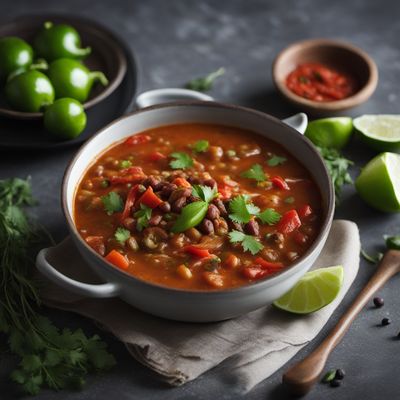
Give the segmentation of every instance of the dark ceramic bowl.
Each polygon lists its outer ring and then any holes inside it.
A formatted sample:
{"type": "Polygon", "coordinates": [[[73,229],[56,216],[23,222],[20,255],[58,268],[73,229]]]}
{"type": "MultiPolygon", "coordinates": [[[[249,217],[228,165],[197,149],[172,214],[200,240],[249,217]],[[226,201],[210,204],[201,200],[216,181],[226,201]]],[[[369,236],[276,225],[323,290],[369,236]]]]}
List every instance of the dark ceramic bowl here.
{"type": "MultiPolygon", "coordinates": [[[[127,61],[123,50],[114,35],[104,27],[90,20],[78,17],[55,15],[46,15],[44,16],[27,16],[19,18],[7,24],[0,26],[0,37],[9,36],[17,36],[31,43],[35,34],[42,26],[44,22],[49,21],[53,22],[57,24],[62,23],[68,24],[72,26],[79,32],[83,47],[89,46],[93,49],[91,53],[84,61],[85,65],[91,70],[99,70],[104,72],[110,83],[105,87],[99,84],[94,85],[89,98],[83,105],[86,110],[97,104],[109,96],[119,86],[123,79],[127,69],[127,61]]],[[[0,97],[0,115],[16,119],[34,120],[42,117],[43,113],[35,113],[23,112],[11,109],[7,104],[2,94],[0,97]]]]}

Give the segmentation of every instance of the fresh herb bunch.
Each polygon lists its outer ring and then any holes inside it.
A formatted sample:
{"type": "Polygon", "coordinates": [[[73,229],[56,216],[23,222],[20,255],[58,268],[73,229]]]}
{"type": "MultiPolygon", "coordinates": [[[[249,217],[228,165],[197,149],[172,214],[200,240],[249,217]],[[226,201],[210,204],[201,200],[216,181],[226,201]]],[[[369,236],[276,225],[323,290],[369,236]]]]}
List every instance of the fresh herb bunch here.
{"type": "Polygon", "coordinates": [[[211,89],[215,79],[221,76],[225,73],[225,69],[221,67],[217,70],[211,73],[204,77],[194,79],[188,82],[185,86],[189,89],[202,92],[207,91],[211,89]]]}
{"type": "Polygon", "coordinates": [[[344,185],[354,183],[348,171],[350,166],[354,164],[351,160],[344,158],[340,152],[336,149],[315,146],[323,158],[333,183],[335,191],[336,201],[338,204],[340,201],[340,197],[343,184],[344,185]]]}
{"type": "Polygon", "coordinates": [[[107,369],[115,364],[114,357],[106,351],[106,344],[96,335],[89,338],[79,329],[73,332],[68,329],[60,330],[54,326],[50,320],[37,312],[40,302],[36,284],[30,276],[33,263],[29,253],[33,245],[40,241],[40,230],[31,223],[23,207],[34,204],[29,180],[15,179],[0,180],[0,257],[1,261],[0,274],[0,302],[1,306],[0,321],[0,332],[7,336],[10,350],[20,357],[20,363],[11,375],[12,380],[21,385],[23,391],[33,395],[38,393],[43,386],[57,390],[67,387],[81,387],[85,382],[85,377],[89,372],[107,369]]]}

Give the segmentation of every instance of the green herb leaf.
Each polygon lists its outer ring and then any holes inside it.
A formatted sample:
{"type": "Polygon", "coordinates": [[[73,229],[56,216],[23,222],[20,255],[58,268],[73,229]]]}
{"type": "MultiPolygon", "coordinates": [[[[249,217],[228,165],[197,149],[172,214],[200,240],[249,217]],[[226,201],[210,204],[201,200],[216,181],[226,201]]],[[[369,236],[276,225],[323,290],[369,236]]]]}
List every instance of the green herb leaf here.
{"type": "Polygon", "coordinates": [[[196,152],[199,153],[207,151],[207,150],[209,146],[209,142],[206,140],[200,140],[189,146],[196,152]]]}
{"type": "Polygon", "coordinates": [[[239,223],[246,223],[250,221],[252,215],[256,215],[259,213],[260,209],[250,202],[248,197],[244,195],[238,195],[232,199],[229,203],[229,209],[231,213],[229,216],[232,221],[239,223]]]}
{"type": "Polygon", "coordinates": [[[387,248],[390,249],[400,250],[400,235],[391,236],[387,235],[384,235],[384,238],[386,245],[387,248]]]}
{"type": "Polygon", "coordinates": [[[174,160],[170,161],[169,165],[174,169],[184,169],[189,168],[193,166],[193,160],[187,153],[181,152],[175,152],[171,154],[170,153],[170,157],[174,158],[174,160]]]}
{"type": "Polygon", "coordinates": [[[277,223],[281,218],[281,214],[271,208],[267,208],[262,212],[257,215],[257,216],[262,222],[267,224],[269,225],[273,225],[277,223]]]}
{"type": "Polygon", "coordinates": [[[130,232],[129,230],[122,227],[118,227],[114,234],[115,239],[122,245],[128,240],[130,236],[130,232]]]}
{"type": "Polygon", "coordinates": [[[319,151],[325,162],[327,168],[332,180],[334,186],[336,198],[337,203],[339,203],[341,192],[343,185],[347,184],[351,184],[353,181],[348,171],[349,167],[354,164],[353,162],[343,157],[340,152],[336,149],[330,148],[323,148],[316,146],[317,150],[319,151]]]}
{"type": "Polygon", "coordinates": [[[335,378],[336,374],[336,370],[331,370],[327,372],[322,379],[323,384],[324,383],[328,383],[332,381],[335,378]]]}
{"type": "Polygon", "coordinates": [[[119,165],[120,169],[126,169],[132,166],[132,162],[129,160],[121,160],[119,165]]]}
{"type": "Polygon", "coordinates": [[[108,193],[108,194],[101,197],[102,203],[103,201],[104,208],[108,215],[111,215],[116,212],[121,212],[123,209],[124,205],[123,201],[121,197],[117,192],[112,191],[108,193]]]}
{"type": "Polygon", "coordinates": [[[217,70],[211,73],[204,77],[194,79],[188,82],[185,86],[189,89],[199,91],[207,91],[211,89],[215,79],[221,76],[225,73],[225,69],[221,67],[217,70]]]}
{"type": "Polygon", "coordinates": [[[360,252],[364,259],[371,263],[375,264],[379,262],[383,257],[383,253],[378,252],[374,255],[372,255],[368,254],[365,250],[361,248],[360,252]]]}
{"type": "Polygon", "coordinates": [[[240,176],[247,178],[256,180],[258,182],[262,182],[266,180],[267,178],[265,173],[261,165],[259,164],[254,164],[249,170],[242,172],[240,176]]]}
{"type": "Polygon", "coordinates": [[[150,219],[152,215],[152,209],[144,204],[140,203],[140,210],[134,213],[135,218],[137,218],[137,222],[136,227],[139,232],[140,232],[145,228],[148,226],[150,219]]]}
{"type": "Polygon", "coordinates": [[[199,185],[193,185],[192,190],[192,194],[195,196],[208,203],[212,201],[217,195],[217,189],[216,187],[210,188],[209,186],[199,185]]]}
{"type": "Polygon", "coordinates": [[[197,225],[202,221],[206,214],[208,209],[208,203],[204,201],[196,201],[198,202],[193,202],[187,205],[183,208],[181,213],[176,220],[172,228],[172,232],[177,233],[183,232],[190,228],[191,228],[197,225]]]}
{"type": "Polygon", "coordinates": [[[259,251],[263,249],[263,245],[251,235],[247,235],[242,232],[235,230],[234,230],[229,233],[230,242],[233,243],[241,243],[242,246],[244,251],[249,251],[253,255],[257,254],[259,251]]]}
{"type": "Polygon", "coordinates": [[[280,165],[286,162],[288,160],[284,157],[282,157],[275,155],[273,155],[267,162],[268,166],[273,167],[279,165],[280,165]]]}

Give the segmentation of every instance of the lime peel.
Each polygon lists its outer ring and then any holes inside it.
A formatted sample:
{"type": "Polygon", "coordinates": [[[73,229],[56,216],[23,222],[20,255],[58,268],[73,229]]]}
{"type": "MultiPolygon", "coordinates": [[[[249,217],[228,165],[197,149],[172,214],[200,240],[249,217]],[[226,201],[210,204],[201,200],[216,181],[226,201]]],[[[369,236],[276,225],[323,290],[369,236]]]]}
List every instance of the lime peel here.
{"type": "Polygon", "coordinates": [[[273,303],[276,307],[289,312],[297,314],[308,314],[316,311],[324,307],[333,301],[337,296],[342,286],[344,273],[343,267],[339,264],[338,266],[326,267],[307,272],[297,283],[292,289],[273,303]]]}

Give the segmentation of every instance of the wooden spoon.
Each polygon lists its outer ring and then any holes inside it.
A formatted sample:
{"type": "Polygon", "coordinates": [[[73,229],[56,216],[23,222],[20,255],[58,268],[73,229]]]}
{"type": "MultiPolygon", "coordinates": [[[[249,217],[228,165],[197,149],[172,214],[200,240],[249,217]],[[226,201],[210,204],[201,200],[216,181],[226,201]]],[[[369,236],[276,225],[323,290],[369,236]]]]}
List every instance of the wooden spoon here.
{"type": "Polygon", "coordinates": [[[380,289],[388,280],[400,271],[400,251],[396,250],[388,250],[379,264],[375,273],[370,279],[349,308],[340,319],[337,324],[330,333],[318,347],[310,354],[289,369],[283,376],[282,382],[292,394],[300,396],[308,393],[313,386],[320,378],[320,376],[324,369],[328,356],[344,336],[352,322],[365,305],[376,291],[380,289]]]}

